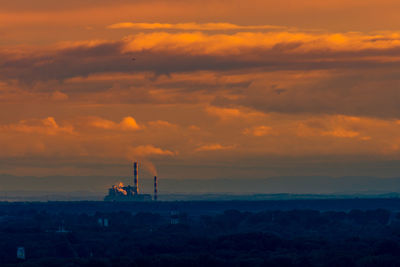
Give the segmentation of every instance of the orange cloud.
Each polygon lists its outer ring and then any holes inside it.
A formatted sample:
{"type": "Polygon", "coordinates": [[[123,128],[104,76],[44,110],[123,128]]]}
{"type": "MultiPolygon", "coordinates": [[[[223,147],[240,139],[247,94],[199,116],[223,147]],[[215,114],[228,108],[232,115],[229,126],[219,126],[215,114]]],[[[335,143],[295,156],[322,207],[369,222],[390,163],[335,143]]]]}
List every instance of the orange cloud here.
{"type": "Polygon", "coordinates": [[[272,127],[261,125],[263,126],[256,126],[251,128],[247,128],[242,132],[246,135],[252,135],[258,137],[259,137],[272,134],[273,132],[272,127]]]}
{"type": "Polygon", "coordinates": [[[128,117],[123,118],[121,122],[120,123],[116,123],[112,121],[97,117],[91,117],[89,123],[89,125],[93,127],[111,130],[119,130],[117,129],[124,130],[138,130],[142,128],[136,121],[133,117],[128,116],[128,117]]]}
{"type": "Polygon", "coordinates": [[[239,109],[231,108],[223,108],[211,107],[207,107],[206,110],[209,114],[215,115],[223,119],[235,117],[239,117],[243,115],[243,114],[239,109]]]}
{"type": "Polygon", "coordinates": [[[132,117],[126,117],[121,121],[120,126],[123,130],[137,130],[141,128],[137,123],[135,119],[132,117]]]}
{"type": "Polygon", "coordinates": [[[191,125],[187,128],[190,130],[195,131],[200,131],[201,129],[201,128],[195,125],[191,125]]]}
{"type": "Polygon", "coordinates": [[[113,129],[117,128],[118,124],[115,123],[115,122],[108,120],[96,117],[95,118],[91,118],[90,125],[97,128],[108,129],[113,129]]]}
{"type": "Polygon", "coordinates": [[[262,30],[281,29],[286,28],[282,26],[266,25],[254,25],[246,26],[238,25],[230,23],[202,23],[204,24],[196,23],[179,23],[175,24],[163,23],[141,23],[123,22],[121,23],[117,23],[107,26],[107,28],[112,29],[128,29],[151,30],[189,30],[204,31],[227,30],[262,30]]]}
{"type": "Polygon", "coordinates": [[[215,144],[211,144],[203,145],[195,149],[196,152],[211,151],[226,150],[230,150],[235,148],[235,146],[234,145],[226,146],[217,143],[215,144]]]}
{"type": "Polygon", "coordinates": [[[149,125],[153,127],[159,127],[174,128],[178,126],[174,124],[167,121],[159,120],[155,121],[152,121],[148,122],[149,125]]]}
{"type": "MultiPolygon", "coordinates": [[[[352,155],[345,159],[356,160],[365,155],[382,156],[392,159],[399,158],[400,115],[399,100],[400,38],[398,13],[400,2],[393,0],[346,1],[342,0],[267,1],[257,0],[227,2],[211,0],[163,0],[131,1],[121,0],[77,1],[19,1],[3,1],[0,16],[2,43],[0,50],[0,130],[0,155],[12,164],[0,162],[0,166],[11,165],[19,161],[10,157],[21,157],[20,167],[28,156],[46,168],[49,160],[58,165],[75,161],[81,167],[81,156],[93,160],[86,171],[97,171],[92,167],[98,157],[104,162],[120,164],[127,156],[148,157],[181,155],[187,165],[198,164],[193,158],[200,157],[215,163],[221,160],[219,153],[193,153],[203,151],[225,151],[233,160],[249,160],[276,155],[304,158],[322,155],[352,155]],[[265,25],[271,23],[288,27],[265,25]],[[309,27],[317,27],[325,30],[314,30],[309,27]],[[136,114],[125,117],[120,114],[136,114]]],[[[176,166],[183,162],[172,162],[176,166]]]]}
{"type": "Polygon", "coordinates": [[[314,118],[308,121],[306,120],[298,123],[297,128],[297,135],[302,137],[319,136],[328,136],[338,138],[355,138],[366,141],[371,139],[371,136],[368,136],[368,132],[376,127],[380,124],[386,124],[385,127],[390,127],[391,123],[383,121],[377,120],[376,121],[368,118],[364,118],[352,116],[336,115],[331,116],[325,116],[325,120],[314,118]]]}
{"type": "Polygon", "coordinates": [[[243,110],[236,108],[223,108],[211,106],[207,106],[209,107],[206,107],[206,112],[211,115],[216,116],[223,120],[233,119],[238,118],[245,118],[249,119],[250,118],[265,117],[266,115],[260,112],[248,111],[243,110]]]}
{"type": "Polygon", "coordinates": [[[172,151],[156,147],[152,145],[139,145],[141,146],[133,147],[129,148],[129,150],[128,154],[130,158],[134,157],[138,157],[157,156],[174,156],[178,153],[172,151]]]}
{"type": "Polygon", "coordinates": [[[301,54],[314,52],[318,52],[325,49],[325,54],[335,52],[353,51],[355,52],[370,49],[376,50],[393,48],[400,46],[400,34],[396,33],[370,35],[358,33],[311,33],[298,31],[296,32],[280,31],[278,32],[240,32],[232,34],[208,34],[200,32],[188,33],[169,33],[165,32],[147,33],[142,33],[128,37],[126,39],[125,51],[135,52],[148,50],[155,51],[174,51],[199,55],[242,55],[242,57],[250,51],[255,49],[268,50],[288,54],[301,54]]]}
{"type": "Polygon", "coordinates": [[[65,134],[76,134],[73,127],[69,125],[63,126],[64,127],[59,126],[53,117],[48,117],[41,120],[22,120],[16,124],[12,124],[1,126],[0,128],[4,131],[18,132],[27,134],[36,133],[34,134],[54,135],[62,133],[65,134]]]}
{"type": "Polygon", "coordinates": [[[56,101],[61,101],[68,100],[69,96],[68,98],[68,95],[59,91],[56,91],[51,94],[51,98],[56,101]]]}
{"type": "Polygon", "coordinates": [[[325,136],[331,136],[343,138],[352,138],[357,137],[361,134],[359,132],[348,130],[341,128],[337,128],[331,131],[322,132],[321,134],[325,136]]]}

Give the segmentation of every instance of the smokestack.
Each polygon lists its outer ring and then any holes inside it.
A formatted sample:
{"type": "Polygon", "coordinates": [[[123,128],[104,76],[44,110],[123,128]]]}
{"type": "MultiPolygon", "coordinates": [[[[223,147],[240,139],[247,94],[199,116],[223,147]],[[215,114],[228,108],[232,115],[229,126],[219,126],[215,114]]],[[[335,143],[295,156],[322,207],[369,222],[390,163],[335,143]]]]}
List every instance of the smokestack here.
{"type": "Polygon", "coordinates": [[[134,189],[136,194],[140,193],[139,192],[138,183],[138,162],[134,162],[134,189]]]}
{"type": "Polygon", "coordinates": [[[157,201],[157,176],[154,176],[154,201],[157,201]]]}

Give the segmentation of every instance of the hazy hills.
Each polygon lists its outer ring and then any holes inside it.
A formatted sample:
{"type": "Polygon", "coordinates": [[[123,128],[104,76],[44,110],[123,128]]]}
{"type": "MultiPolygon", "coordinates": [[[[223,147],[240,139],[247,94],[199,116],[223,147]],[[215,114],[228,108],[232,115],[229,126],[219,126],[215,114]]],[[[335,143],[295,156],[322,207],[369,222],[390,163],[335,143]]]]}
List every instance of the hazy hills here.
{"type": "MultiPolygon", "coordinates": [[[[344,196],[359,195],[376,195],[394,193],[387,196],[396,196],[400,191],[400,178],[356,177],[342,177],[338,178],[328,177],[274,177],[262,179],[247,178],[239,179],[230,179],[226,178],[216,179],[159,179],[159,195],[169,195],[175,199],[185,198],[189,195],[197,195],[197,199],[210,198],[223,198],[229,196],[238,198],[242,195],[249,195],[260,194],[256,198],[265,198],[264,194],[282,194],[269,197],[280,198],[290,195],[340,195],[344,196]]],[[[45,195],[50,199],[65,200],[71,198],[75,200],[88,199],[93,200],[100,199],[106,194],[109,187],[118,182],[131,183],[130,178],[119,178],[103,176],[53,176],[43,177],[17,176],[2,174],[0,178],[0,193],[2,199],[6,198],[23,197],[29,196],[34,198],[43,199],[45,195]]],[[[142,192],[150,193],[153,191],[152,178],[141,178],[140,183],[142,192]]]]}

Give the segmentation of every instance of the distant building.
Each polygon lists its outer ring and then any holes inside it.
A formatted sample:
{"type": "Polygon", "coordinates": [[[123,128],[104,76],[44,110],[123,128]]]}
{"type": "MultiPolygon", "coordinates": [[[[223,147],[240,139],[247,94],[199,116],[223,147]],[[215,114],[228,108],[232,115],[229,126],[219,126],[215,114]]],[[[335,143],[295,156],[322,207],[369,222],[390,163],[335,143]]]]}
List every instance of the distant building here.
{"type": "Polygon", "coordinates": [[[64,226],[64,220],[59,226],[58,231],[57,229],[56,233],[68,233],[71,231],[66,230],[64,226]]]}
{"type": "Polygon", "coordinates": [[[153,197],[149,194],[140,194],[139,190],[138,173],[138,163],[134,161],[133,168],[134,180],[134,184],[133,186],[129,185],[125,186],[122,182],[117,185],[113,185],[109,190],[108,195],[103,199],[106,201],[151,201],[153,197]]]}
{"type": "Polygon", "coordinates": [[[170,212],[170,221],[171,225],[175,225],[180,223],[180,215],[178,211],[174,210],[170,212]]]}
{"type": "Polygon", "coordinates": [[[137,193],[136,187],[128,185],[129,186],[125,186],[121,183],[117,184],[119,185],[114,185],[113,187],[109,189],[109,193],[108,194],[105,198],[104,200],[107,201],[151,201],[153,197],[149,194],[141,194],[137,193]]]}
{"type": "Polygon", "coordinates": [[[170,224],[172,225],[176,225],[181,224],[179,225],[184,225],[188,223],[188,220],[187,213],[178,211],[179,210],[174,209],[170,211],[170,224]]]}
{"type": "Polygon", "coordinates": [[[23,247],[18,247],[17,250],[17,259],[24,260],[25,260],[26,256],[25,255],[25,248],[23,247]]]}
{"type": "Polygon", "coordinates": [[[107,227],[109,226],[109,222],[107,218],[99,218],[98,221],[99,226],[103,227],[107,227]]]}

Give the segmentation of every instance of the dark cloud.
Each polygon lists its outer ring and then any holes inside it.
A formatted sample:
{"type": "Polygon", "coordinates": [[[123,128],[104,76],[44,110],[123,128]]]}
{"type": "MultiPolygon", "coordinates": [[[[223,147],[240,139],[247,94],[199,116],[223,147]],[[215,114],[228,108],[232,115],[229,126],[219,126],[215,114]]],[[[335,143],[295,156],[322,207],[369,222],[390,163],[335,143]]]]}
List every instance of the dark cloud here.
{"type": "MultiPolygon", "coordinates": [[[[70,45],[47,52],[30,53],[26,51],[22,54],[3,53],[0,63],[0,78],[4,81],[17,80],[26,91],[49,91],[49,86],[39,86],[48,83],[54,87],[54,80],[58,85],[56,89],[79,98],[83,93],[88,100],[91,93],[109,93],[105,99],[124,102],[170,102],[172,98],[156,98],[148,93],[148,90],[166,89],[176,93],[175,97],[176,101],[196,101],[193,97],[184,94],[201,91],[212,93],[222,89],[241,97],[232,99],[224,99],[217,95],[213,105],[246,106],[265,112],[296,113],[316,113],[339,114],[391,117],[400,117],[400,109],[397,104],[400,100],[398,92],[399,81],[396,68],[400,67],[400,61],[391,61],[383,60],[388,56],[395,57],[400,55],[400,47],[356,49],[352,51],[335,51],[331,49],[316,48],[309,50],[296,50],[303,44],[299,42],[286,42],[278,43],[270,48],[242,48],[238,56],[231,53],[198,53],[176,49],[167,48],[163,50],[150,49],[142,49],[135,52],[126,52],[129,39],[120,41],[104,42],[93,44],[70,45]],[[161,83],[157,77],[180,73],[188,74],[203,71],[218,73],[226,72],[248,74],[250,77],[253,72],[266,73],[287,71],[302,72],[322,71],[329,71],[328,77],[305,78],[306,83],[283,86],[277,84],[268,88],[266,84],[261,85],[254,82],[254,78],[249,77],[244,81],[209,81],[164,79],[161,83]],[[67,79],[98,74],[124,73],[128,74],[149,72],[155,74],[142,81],[131,80],[119,81],[95,81],[91,83],[64,83],[67,79]]],[[[102,102],[99,97],[93,100],[102,102]]]]}
{"type": "Polygon", "coordinates": [[[18,0],[10,1],[0,0],[1,10],[14,11],[19,11],[17,12],[26,11],[62,11],[83,8],[105,6],[105,7],[114,5],[119,4],[140,3],[147,2],[149,1],[137,0],[112,0],[114,1],[106,0],[87,0],[83,1],[75,0],[63,1],[41,0],[34,1],[24,0],[18,0]]]}
{"type": "Polygon", "coordinates": [[[297,42],[277,44],[270,49],[252,48],[245,48],[241,49],[240,55],[208,54],[195,54],[177,50],[156,51],[151,49],[134,52],[123,52],[126,43],[121,41],[88,45],[73,46],[38,55],[34,52],[17,57],[3,52],[0,64],[0,76],[3,80],[10,79],[16,79],[22,82],[32,83],[36,81],[61,80],[79,76],[84,77],[91,74],[113,72],[153,72],[158,75],[180,72],[207,71],[227,71],[238,70],[249,72],[255,69],[261,69],[265,71],[296,70],[300,71],[332,69],[344,69],[355,70],[359,69],[396,68],[400,66],[400,61],[382,61],[379,57],[389,56],[393,57],[400,56],[400,47],[384,49],[366,49],[354,51],[334,51],[327,49],[316,49],[312,51],[296,52],[291,51],[301,45],[297,42]],[[133,56],[136,60],[132,61],[133,56]]]}
{"type": "Polygon", "coordinates": [[[400,77],[399,71],[379,70],[358,70],[351,73],[341,72],[334,74],[328,78],[308,78],[309,82],[305,84],[295,84],[285,87],[280,87],[278,93],[274,86],[270,87],[252,87],[243,92],[240,98],[236,99],[223,98],[219,97],[214,100],[213,104],[221,107],[244,106],[268,113],[272,112],[285,113],[334,114],[340,114],[362,116],[394,118],[400,118],[400,109],[398,103],[400,100],[400,95],[398,94],[400,78],[395,78],[395,72],[400,77]],[[392,77],[392,79],[380,79],[380,72],[392,77]]]}

